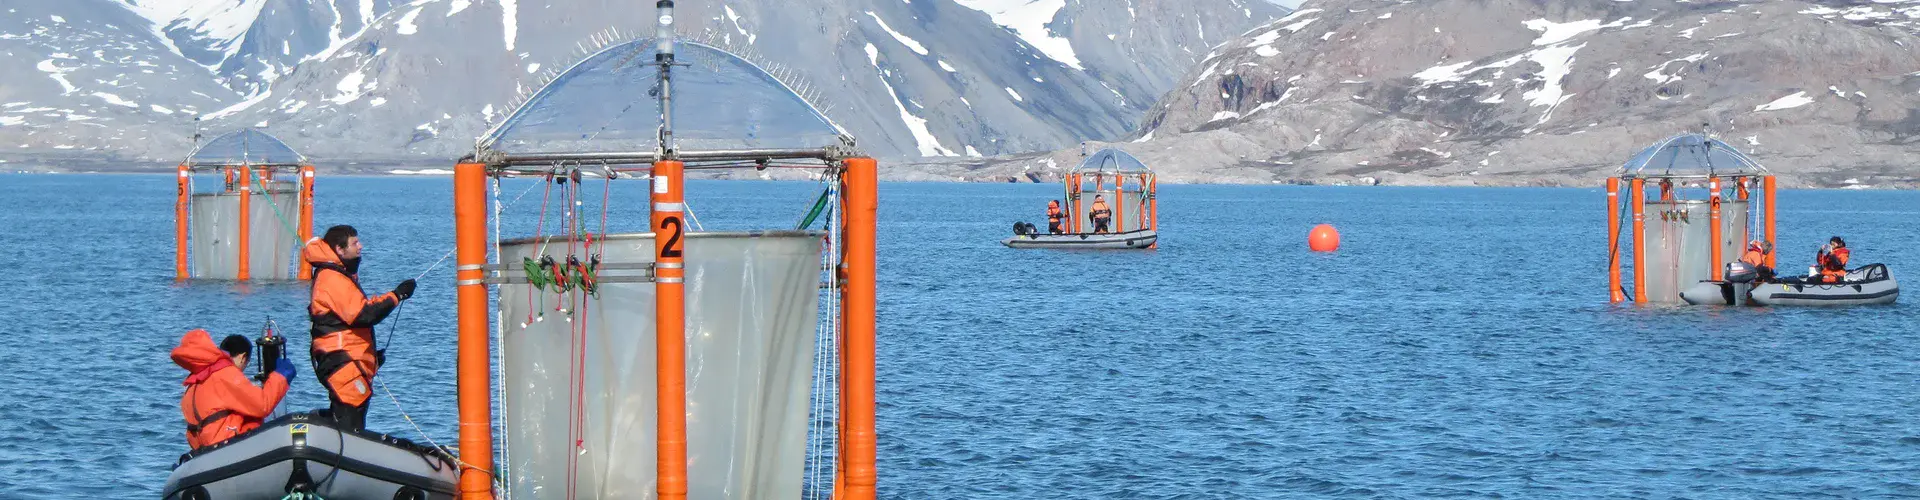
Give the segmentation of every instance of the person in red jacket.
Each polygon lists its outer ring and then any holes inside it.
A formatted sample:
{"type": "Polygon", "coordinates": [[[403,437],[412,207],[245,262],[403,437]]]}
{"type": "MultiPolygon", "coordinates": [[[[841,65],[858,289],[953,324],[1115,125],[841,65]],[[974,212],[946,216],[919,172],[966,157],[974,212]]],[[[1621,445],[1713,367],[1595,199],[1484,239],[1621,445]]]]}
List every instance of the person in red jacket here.
{"type": "Polygon", "coordinates": [[[1835,235],[1820,251],[1816,258],[1818,280],[1829,283],[1837,283],[1845,280],[1850,253],[1844,240],[1835,235]]]}
{"type": "Polygon", "coordinates": [[[329,228],[323,237],[312,239],[302,250],[302,258],[313,267],[311,300],[309,306],[312,341],[311,354],[317,376],[329,392],[330,414],[336,423],[353,430],[364,429],[366,410],[372,387],[372,379],[384,360],[384,352],[376,351],[373,327],[385,318],[414,292],[417,283],[411,279],[405,280],[391,292],[368,298],[356,278],[362,247],[354,227],[342,225],[329,228]]]}
{"type": "Polygon", "coordinates": [[[185,420],[187,443],[194,449],[218,443],[257,428],[285,396],[296,372],[291,363],[283,359],[274,372],[265,379],[264,386],[255,386],[244,373],[252,344],[242,335],[230,335],[217,347],[206,330],[196,329],[186,333],[171,354],[172,361],[190,373],[182,383],[186,388],[181,400],[182,415],[185,420]]]}

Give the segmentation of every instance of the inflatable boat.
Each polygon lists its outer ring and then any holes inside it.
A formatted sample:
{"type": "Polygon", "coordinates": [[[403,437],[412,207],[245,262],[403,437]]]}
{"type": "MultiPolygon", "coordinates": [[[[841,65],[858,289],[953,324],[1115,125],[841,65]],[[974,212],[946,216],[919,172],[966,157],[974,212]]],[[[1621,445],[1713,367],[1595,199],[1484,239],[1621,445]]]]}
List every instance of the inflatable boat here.
{"type": "Polygon", "coordinates": [[[270,421],[254,430],[224,442],[189,452],[178,460],[162,491],[167,500],[280,499],[296,492],[328,499],[366,499],[427,500],[455,498],[458,468],[449,453],[398,438],[365,431],[343,431],[335,428],[331,419],[319,413],[290,414],[270,421]]]}
{"type": "Polygon", "coordinates": [[[1146,229],[1116,233],[1075,233],[1055,234],[1039,233],[1030,225],[1023,226],[1016,224],[1015,236],[1002,241],[1004,245],[1014,248],[1075,249],[1143,249],[1152,248],[1157,241],[1157,231],[1146,229]]]}
{"type": "Polygon", "coordinates": [[[1755,286],[1751,294],[1754,304],[1772,306],[1816,306],[1890,304],[1896,301],[1899,293],[1898,285],[1883,264],[1871,264],[1848,272],[1844,280],[1838,283],[1825,283],[1812,281],[1805,277],[1788,278],[1755,286]]]}
{"type": "Polygon", "coordinates": [[[1827,283],[1815,281],[1804,276],[1783,278],[1761,282],[1736,280],[1732,281],[1703,281],[1681,293],[1682,300],[1694,305],[1830,306],[1889,304],[1895,302],[1899,292],[1898,285],[1883,264],[1871,264],[1848,272],[1846,279],[1838,283],[1827,283]]]}

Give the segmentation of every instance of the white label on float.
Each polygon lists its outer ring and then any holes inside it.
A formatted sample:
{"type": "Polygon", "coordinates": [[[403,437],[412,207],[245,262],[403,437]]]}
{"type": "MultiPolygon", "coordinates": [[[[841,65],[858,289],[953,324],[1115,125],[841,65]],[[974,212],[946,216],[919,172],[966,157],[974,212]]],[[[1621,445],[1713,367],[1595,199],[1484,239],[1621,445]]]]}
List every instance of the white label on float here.
{"type": "Polygon", "coordinates": [[[669,192],[669,189],[667,176],[661,175],[656,175],[653,180],[653,192],[659,194],[665,194],[669,192]]]}

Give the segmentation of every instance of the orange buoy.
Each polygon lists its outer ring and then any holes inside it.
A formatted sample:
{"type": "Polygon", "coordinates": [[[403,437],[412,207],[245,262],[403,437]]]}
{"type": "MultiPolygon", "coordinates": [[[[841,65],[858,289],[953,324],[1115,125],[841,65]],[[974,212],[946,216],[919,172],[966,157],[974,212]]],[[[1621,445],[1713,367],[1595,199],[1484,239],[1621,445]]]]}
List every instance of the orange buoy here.
{"type": "Polygon", "coordinates": [[[1338,249],[1340,242],[1339,232],[1331,224],[1320,224],[1311,229],[1309,234],[1308,243],[1310,250],[1317,252],[1331,252],[1338,249]]]}

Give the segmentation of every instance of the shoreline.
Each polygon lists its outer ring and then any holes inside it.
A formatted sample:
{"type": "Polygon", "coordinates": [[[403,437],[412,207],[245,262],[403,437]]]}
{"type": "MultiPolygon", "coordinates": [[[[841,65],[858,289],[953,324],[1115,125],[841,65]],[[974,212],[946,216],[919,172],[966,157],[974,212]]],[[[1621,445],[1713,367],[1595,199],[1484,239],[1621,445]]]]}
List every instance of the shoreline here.
{"type": "MultiPolygon", "coordinates": [[[[1180,172],[1161,172],[1160,183],[1172,185],[1270,185],[1379,187],[1601,188],[1607,176],[1576,176],[1563,173],[1534,175],[1522,174],[1493,174],[1439,177],[1387,170],[1379,172],[1346,173],[1327,175],[1261,179],[1244,176],[1180,172]]],[[[935,159],[882,159],[881,182],[1059,184],[1058,173],[1051,171],[1023,171],[1014,176],[1006,174],[1007,169],[992,167],[1011,164],[991,161],[951,162],[935,159]]],[[[0,160],[0,174],[25,175],[172,175],[176,168],[169,163],[149,162],[88,161],[75,166],[72,162],[21,161],[17,159],[0,160]]],[[[1897,190],[1920,190],[1920,179],[1876,179],[1873,173],[1824,172],[1809,174],[1777,174],[1782,189],[1821,189],[1874,191],[1897,190]]],[[[394,163],[366,162],[348,163],[349,167],[328,167],[325,161],[315,162],[320,175],[334,177],[451,177],[450,165],[431,163],[394,163]]],[[[792,175],[785,172],[739,175],[731,172],[693,177],[697,179],[800,181],[813,180],[804,175],[792,175]]]]}

